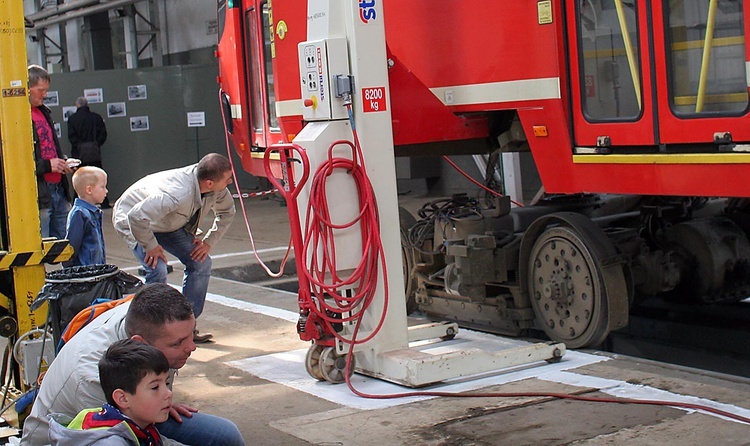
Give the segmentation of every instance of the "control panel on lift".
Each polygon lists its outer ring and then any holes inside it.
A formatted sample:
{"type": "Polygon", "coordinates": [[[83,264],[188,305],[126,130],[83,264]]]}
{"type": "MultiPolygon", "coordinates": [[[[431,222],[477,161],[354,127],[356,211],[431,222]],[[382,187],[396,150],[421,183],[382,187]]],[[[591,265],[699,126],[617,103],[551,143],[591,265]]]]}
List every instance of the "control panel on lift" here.
{"type": "Polygon", "coordinates": [[[308,121],[347,119],[347,114],[342,97],[337,97],[334,76],[350,74],[347,47],[347,42],[345,38],[333,38],[303,42],[298,45],[301,86],[303,105],[303,118],[308,121]]]}

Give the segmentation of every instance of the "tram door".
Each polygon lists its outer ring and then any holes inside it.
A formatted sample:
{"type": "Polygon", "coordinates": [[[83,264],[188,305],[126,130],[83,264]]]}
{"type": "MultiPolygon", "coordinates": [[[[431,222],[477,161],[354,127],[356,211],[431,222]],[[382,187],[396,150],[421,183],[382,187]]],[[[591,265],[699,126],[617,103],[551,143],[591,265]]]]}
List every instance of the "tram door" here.
{"type": "Polygon", "coordinates": [[[267,2],[263,1],[251,6],[245,12],[246,45],[247,77],[247,89],[249,98],[251,143],[254,149],[264,149],[270,145],[282,141],[276,113],[274,94],[274,79],[272,69],[271,41],[272,37],[270,11],[267,2]]]}
{"type": "Polygon", "coordinates": [[[620,148],[652,150],[664,149],[678,151],[685,150],[715,150],[714,144],[726,143],[727,134],[733,142],[750,141],[750,116],[748,112],[748,56],[744,38],[746,21],[743,1],[696,0],[649,2],[642,0],[577,0],[567,3],[568,33],[574,124],[574,139],[577,147],[609,146],[614,153],[620,148]]]}

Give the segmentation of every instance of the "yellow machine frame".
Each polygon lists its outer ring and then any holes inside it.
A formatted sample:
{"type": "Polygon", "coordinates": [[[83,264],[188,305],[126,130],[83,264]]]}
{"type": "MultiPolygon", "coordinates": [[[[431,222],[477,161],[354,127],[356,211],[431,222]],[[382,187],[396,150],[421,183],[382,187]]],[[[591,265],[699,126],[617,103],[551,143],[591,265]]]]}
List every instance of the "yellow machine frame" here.
{"type": "Polygon", "coordinates": [[[23,8],[23,2],[16,0],[0,0],[0,143],[2,171],[3,197],[6,219],[0,222],[6,229],[0,232],[0,276],[4,276],[3,284],[9,283],[10,287],[0,288],[0,310],[1,316],[14,318],[18,326],[17,334],[26,332],[46,323],[46,306],[32,313],[29,306],[45,283],[45,263],[55,263],[69,259],[74,252],[66,240],[41,239],[40,220],[37,202],[37,195],[32,128],[28,95],[28,79],[23,8]]]}

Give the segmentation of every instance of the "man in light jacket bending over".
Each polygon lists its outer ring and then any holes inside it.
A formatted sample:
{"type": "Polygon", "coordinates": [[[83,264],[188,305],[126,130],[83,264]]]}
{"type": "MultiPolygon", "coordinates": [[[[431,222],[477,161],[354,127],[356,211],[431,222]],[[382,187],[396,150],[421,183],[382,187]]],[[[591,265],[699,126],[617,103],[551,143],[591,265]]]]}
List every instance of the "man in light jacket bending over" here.
{"type": "MultiPolygon", "coordinates": [[[[199,163],[181,168],[154,173],[143,178],[128,188],[114,205],[113,222],[115,229],[126,242],[144,268],[146,283],[166,283],[168,270],[165,251],[177,257],[184,265],[183,294],[191,302],[196,320],[202,313],[211,273],[210,250],[223,236],[233,220],[235,213],[234,201],[228,187],[232,182],[231,162],[222,155],[211,153],[202,158],[199,163]],[[210,210],[215,215],[212,226],[204,235],[199,228],[200,222],[210,210]]],[[[201,334],[196,330],[193,337],[196,343],[206,342],[213,336],[208,333],[201,334]]]]}

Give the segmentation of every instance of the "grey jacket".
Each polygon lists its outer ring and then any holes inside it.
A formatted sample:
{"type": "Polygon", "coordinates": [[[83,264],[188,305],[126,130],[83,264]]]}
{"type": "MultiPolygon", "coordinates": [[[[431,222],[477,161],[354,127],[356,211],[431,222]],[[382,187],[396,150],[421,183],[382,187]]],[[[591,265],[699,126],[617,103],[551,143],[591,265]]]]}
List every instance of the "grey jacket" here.
{"type": "MultiPolygon", "coordinates": [[[[70,420],[70,418],[59,414],[52,414],[50,422],[49,438],[51,446],[138,446],[139,444],[132,431],[127,427],[125,423],[121,423],[109,428],[103,429],[88,429],[84,430],[76,429],[69,429],[65,426],[70,420]]],[[[163,446],[184,446],[183,444],[167,438],[160,434],[160,439],[163,446]]]]}
{"type": "Polygon", "coordinates": [[[158,246],[154,233],[169,233],[184,228],[193,235],[198,235],[198,225],[209,210],[213,211],[214,217],[213,225],[202,238],[204,242],[213,247],[222,237],[231,223],[236,212],[233,199],[228,189],[213,193],[208,193],[201,197],[199,181],[197,175],[197,163],[186,167],[154,173],[143,178],[128,188],[116,202],[113,211],[113,224],[116,230],[133,250],[139,243],[146,252],[158,246]],[[200,209],[200,217],[188,228],[191,217],[200,209]]]}
{"type": "Polygon", "coordinates": [[[66,344],[52,363],[44,377],[44,384],[40,388],[29,415],[24,423],[21,446],[39,446],[48,444],[50,424],[49,414],[65,414],[71,419],[83,409],[100,406],[107,401],[99,381],[98,362],[108,347],[115,341],[128,338],[124,324],[125,318],[131,302],[127,302],[102,314],[82,329],[66,344]]]}

